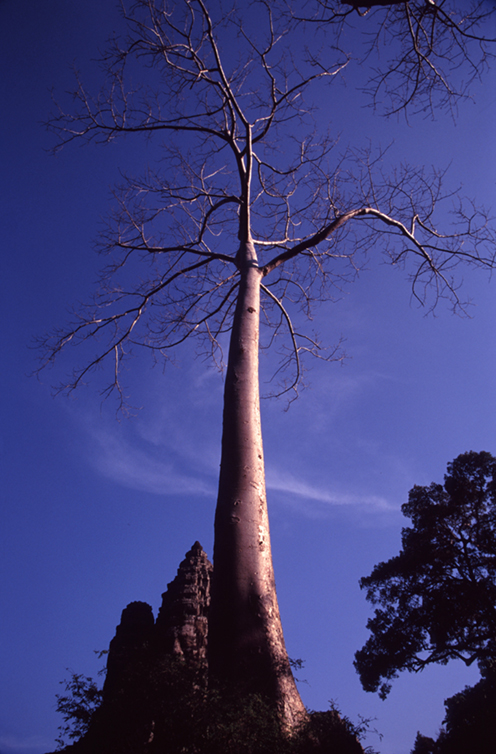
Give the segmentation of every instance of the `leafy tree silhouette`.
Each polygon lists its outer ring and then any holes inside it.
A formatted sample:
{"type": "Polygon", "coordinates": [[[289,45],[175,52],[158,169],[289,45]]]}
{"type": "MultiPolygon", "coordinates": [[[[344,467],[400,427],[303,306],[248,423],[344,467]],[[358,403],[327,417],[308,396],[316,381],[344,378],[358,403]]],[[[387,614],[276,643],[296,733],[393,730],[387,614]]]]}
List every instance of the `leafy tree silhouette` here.
{"type": "Polygon", "coordinates": [[[412,526],[404,528],[402,534],[403,548],[398,555],[375,566],[371,574],[360,581],[370,603],[379,606],[367,624],[371,634],[363,648],[356,653],[355,665],[366,691],[379,691],[384,698],[391,688],[390,680],[403,670],[418,672],[431,663],[445,664],[452,659],[462,659],[468,666],[476,661],[483,670],[496,659],[496,460],[489,452],[471,452],[459,455],[448,467],[443,485],[433,483],[428,487],[415,486],[410,492],[408,502],[402,506],[402,511],[412,522],[412,526]]]}

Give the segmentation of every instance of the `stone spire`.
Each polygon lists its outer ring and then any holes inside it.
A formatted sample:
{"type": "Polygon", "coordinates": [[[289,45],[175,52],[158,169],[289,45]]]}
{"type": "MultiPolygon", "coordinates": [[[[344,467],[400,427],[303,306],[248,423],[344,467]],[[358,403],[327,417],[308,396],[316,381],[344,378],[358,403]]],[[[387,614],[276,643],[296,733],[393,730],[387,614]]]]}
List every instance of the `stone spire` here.
{"type": "Polygon", "coordinates": [[[192,670],[195,684],[201,683],[207,672],[208,611],[210,599],[210,581],[213,568],[200,544],[196,542],[180,564],[176,577],[167,587],[156,622],[150,606],[144,602],[132,602],[123,611],[114,637],[110,643],[107,661],[107,674],[103,689],[103,703],[95,713],[85,736],[66,750],[79,754],[113,754],[126,751],[135,754],[149,754],[153,751],[162,751],[162,743],[155,741],[156,737],[167,739],[166,711],[173,706],[170,695],[174,692],[174,673],[169,679],[166,668],[174,668],[168,658],[178,657],[186,661],[188,668],[192,670]]]}
{"type": "Polygon", "coordinates": [[[122,680],[128,671],[130,665],[135,664],[138,659],[142,661],[146,655],[152,639],[155,627],[152,609],[147,603],[137,601],[131,603],[122,611],[120,624],[116,627],[116,634],[110,643],[107,661],[107,671],[103,691],[106,699],[119,691],[122,684],[122,680]]]}
{"type": "Polygon", "coordinates": [[[176,655],[196,664],[198,668],[206,666],[208,633],[208,611],[210,600],[210,583],[213,567],[198,541],[193,546],[179,566],[176,577],[168,586],[167,590],[162,596],[162,604],[157,617],[155,629],[155,640],[160,652],[176,655]]]}

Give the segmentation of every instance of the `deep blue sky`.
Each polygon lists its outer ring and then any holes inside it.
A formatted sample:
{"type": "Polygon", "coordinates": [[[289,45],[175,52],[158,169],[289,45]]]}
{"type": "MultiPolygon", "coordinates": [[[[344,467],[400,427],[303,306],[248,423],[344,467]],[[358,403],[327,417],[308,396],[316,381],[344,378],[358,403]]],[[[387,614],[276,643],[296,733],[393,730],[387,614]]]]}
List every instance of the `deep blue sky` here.
{"type": "MultiPolygon", "coordinates": [[[[36,356],[29,346],[34,337],[65,321],[67,308],[90,294],[100,264],[91,247],[120,169],[138,171],[154,152],[126,144],[105,149],[72,147],[53,158],[46,150],[53,144],[41,124],[50,110],[50,86],[61,92],[70,87],[73,60],[92,79],[96,70],[88,62],[116,25],[113,2],[61,0],[0,1],[2,205],[2,421],[1,428],[2,525],[0,753],[37,754],[53,749],[58,723],[54,698],[68,669],[94,676],[100,664],[92,652],[106,648],[127,602],[145,599],[157,612],[162,594],[186,551],[197,538],[211,556],[219,453],[222,377],[184,347],[175,366],[153,369],[143,361],[135,362],[128,378],[134,404],[143,407],[134,419],[117,422],[111,406],[102,404],[92,385],[71,399],[51,398],[51,373],[43,374],[41,382],[30,376],[36,356]]],[[[477,672],[453,665],[399,678],[386,702],[363,692],[352,666],[353,655],[367,637],[365,623],[370,612],[357,583],[378,562],[398,553],[403,519],[399,511],[412,485],[441,481],[448,462],[464,450],[495,451],[495,297],[487,275],[465,271],[465,292],[474,300],[470,318],[455,317],[443,305],[429,318],[412,301],[405,276],[373,259],[340,301],[319,310],[316,325],[331,344],[343,335],[349,358],[344,365],[314,363],[301,398],[285,413],[283,401],[263,401],[263,420],[273,551],[282,617],[290,657],[305,659],[300,693],[308,707],[324,710],[332,698],[350,718],[372,717],[385,738],[366,741],[385,754],[409,754],[417,730],[434,736],[443,718],[443,699],[477,678],[477,672]]],[[[448,182],[488,205],[496,206],[494,133],[496,94],[494,75],[475,91],[477,103],[461,106],[456,125],[447,117],[392,124],[373,117],[351,85],[322,105],[322,116],[345,142],[394,142],[389,159],[451,167],[448,182]]],[[[60,366],[70,369],[71,353],[60,366]]]]}

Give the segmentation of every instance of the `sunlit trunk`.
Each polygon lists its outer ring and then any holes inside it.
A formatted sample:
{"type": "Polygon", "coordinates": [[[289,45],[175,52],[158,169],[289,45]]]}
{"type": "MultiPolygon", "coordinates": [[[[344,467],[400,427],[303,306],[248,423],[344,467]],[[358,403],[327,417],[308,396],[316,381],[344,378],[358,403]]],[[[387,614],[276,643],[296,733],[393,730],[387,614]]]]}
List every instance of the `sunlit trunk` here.
{"type": "Polygon", "coordinates": [[[214,570],[212,589],[211,615],[209,623],[209,666],[213,677],[234,683],[237,688],[262,693],[275,703],[285,724],[291,727],[301,720],[305,712],[292,675],[284,642],[274,580],[268,520],[260,414],[258,370],[260,286],[261,276],[252,242],[247,242],[242,248],[243,257],[240,265],[241,281],[231,337],[224,400],[222,451],[218,501],[215,520],[214,570]]]}

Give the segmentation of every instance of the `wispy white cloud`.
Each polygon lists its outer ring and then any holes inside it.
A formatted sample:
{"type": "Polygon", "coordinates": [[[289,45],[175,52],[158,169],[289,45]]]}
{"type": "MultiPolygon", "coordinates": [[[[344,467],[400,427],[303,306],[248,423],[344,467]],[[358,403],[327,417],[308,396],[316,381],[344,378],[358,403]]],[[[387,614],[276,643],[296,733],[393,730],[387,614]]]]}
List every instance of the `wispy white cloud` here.
{"type": "MultiPolygon", "coordinates": [[[[212,496],[216,490],[212,481],[193,474],[182,473],[175,462],[157,458],[157,448],[146,450],[118,435],[116,431],[98,431],[92,430],[93,445],[90,457],[92,462],[100,473],[122,485],[134,489],[160,495],[179,494],[195,494],[212,496]]],[[[164,456],[167,448],[162,448],[164,456]]]]}
{"type": "MultiPolygon", "coordinates": [[[[175,449],[173,460],[166,460],[156,457],[161,453],[164,457],[169,453],[166,446],[142,447],[119,436],[118,425],[115,430],[92,430],[92,445],[91,460],[93,464],[102,475],[126,487],[150,493],[163,495],[180,494],[215,495],[217,481],[214,474],[205,474],[185,473],[180,469],[183,465],[189,467],[190,463],[182,464],[180,447],[175,449]]],[[[370,513],[395,511],[398,509],[384,498],[376,495],[364,495],[347,492],[343,493],[316,485],[285,471],[279,471],[269,467],[267,474],[267,490],[281,492],[292,497],[291,505],[303,513],[308,512],[308,502],[327,507],[355,507],[366,508],[370,513]]]]}
{"type": "MultiPolygon", "coordinates": [[[[150,389],[154,411],[143,411],[134,419],[120,423],[115,421],[112,415],[98,414],[84,409],[72,412],[73,417],[84,431],[89,462],[100,474],[124,487],[161,496],[184,494],[215,497],[219,464],[219,447],[217,427],[211,427],[218,412],[194,403],[198,391],[185,388],[167,401],[154,385],[150,389]]],[[[395,512],[399,507],[391,503],[388,497],[373,492],[369,494],[360,485],[348,484],[343,479],[327,484],[325,470],[308,457],[308,473],[287,472],[285,463],[277,464],[278,444],[272,442],[271,453],[276,464],[269,462],[267,468],[267,489],[280,494],[280,499],[303,515],[324,515],[336,508],[367,512],[371,515],[395,512]],[[314,476],[312,480],[312,467],[319,477],[314,476]]],[[[322,416],[322,407],[319,402],[312,416],[322,416]]],[[[360,385],[347,385],[350,392],[359,391],[360,385]]],[[[294,416],[297,427],[302,417],[294,416]]],[[[388,463],[389,473],[392,467],[391,458],[388,463]]],[[[308,411],[305,418],[308,423],[308,411]]]]}
{"type": "MultiPolygon", "coordinates": [[[[279,472],[269,468],[267,475],[267,488],[276,491],[283,492],[308,503],[308,501],[330,507],[359,507],[368,509],[370,513],[377,512],[394,512],[398,510],[386,498],[375,495],[365,495],[350,493],[341,493],[313,485],[286,472],[279,472]]],[[[301,508],[302,512],[307,509],[302,503],[301,508]]]]}

